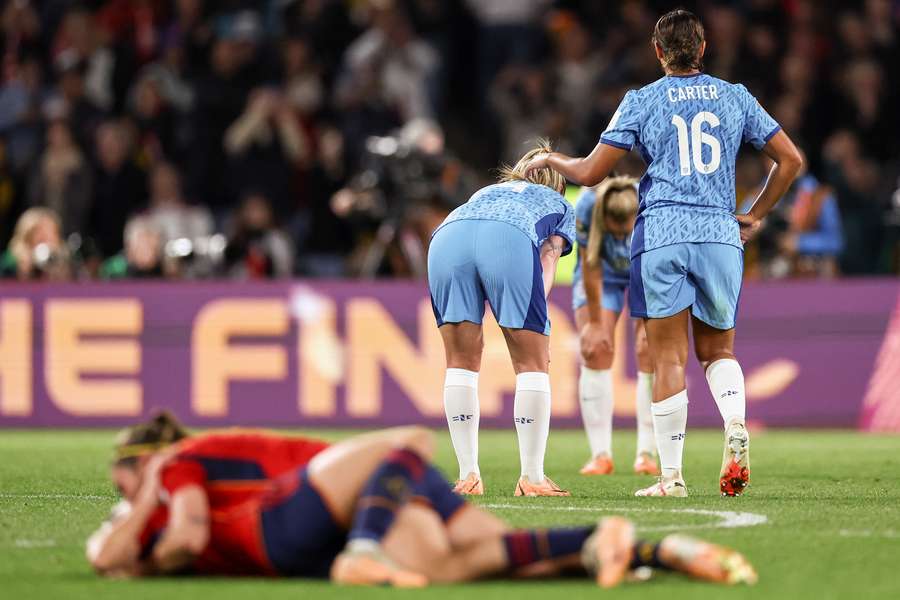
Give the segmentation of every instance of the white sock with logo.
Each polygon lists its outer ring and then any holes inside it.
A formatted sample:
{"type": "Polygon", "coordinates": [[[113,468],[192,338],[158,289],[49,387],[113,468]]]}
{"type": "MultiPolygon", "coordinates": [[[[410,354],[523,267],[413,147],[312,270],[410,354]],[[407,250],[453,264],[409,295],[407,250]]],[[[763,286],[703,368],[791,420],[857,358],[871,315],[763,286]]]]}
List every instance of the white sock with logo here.
{"type": "Polygon", "coordinates": [[[725,427],[735,421],[744,422],[746,411],[746,399],[744,378],[742,370],[738,362],[733,359],[721,359],[713,362],[706,368],[706,376],[709,387],[722,417],[725,427]]]}
{"type": "Polygon", "coordinates": [[[686,430],[688,399],[686,389],[662,401],[653,403],[651,407],[655,434],[663,477],[670,478],[680,474],[682,469],[682,463],[684,440],[686,430]]]}
{"type": "Polygon", "coordinates": [[[531,482],[538,483],[544,480],[543,465],[549,431],[551,404],[550,382],[548,373],[536,372],[525,372],[517,374],[514,407],[514,415],[518,439],[522,476],[527,476],[531,482]]]}
{"type": "Polygon", "coordinates": [[[636,385],[636,416],[637,438],[637,454],[647,453],[657,455],[657,446],[654,434],[653,415],[651,410],[652,400],[653,374],[644,372],[638,371],[636,385]]]}
{"type": "Polygon", "coordinates": [[[464,479],[472,472],[480,474],[478,463],[478,434],[480,414],[478,396],[478,372],[449,367],[446,372],[444,391],[444,407],[452,442],[459,465],[460,479],[464,479]]]}
{"type": "Polygon", "coordinates": [[[597,370],[582,366],[579,384],[579,395],[581,414],[585,431],[588,439],[592,457],[596,457],[602,454],[612,456],[611,447],[612,425],[614,402],[611,372],[609,369],[597,370]]]}

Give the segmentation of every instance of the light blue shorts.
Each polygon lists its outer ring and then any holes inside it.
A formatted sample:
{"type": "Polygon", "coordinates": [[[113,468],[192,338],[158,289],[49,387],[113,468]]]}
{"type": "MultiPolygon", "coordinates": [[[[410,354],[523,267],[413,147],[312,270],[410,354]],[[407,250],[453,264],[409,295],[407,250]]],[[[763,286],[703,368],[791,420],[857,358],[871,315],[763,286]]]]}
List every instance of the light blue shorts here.
{"type": "MultiPolygon", "coordinates": [[[[602,285],[601,304],[602,308],[613,311],[618,314],[621,313],[625,305],[625,292],[628,287],[628,283],[612,283],[604,280],[602,285]]],[[[573,278],[572,299],[573,305],[573,309],[576,310],[587,304],[587,299],[584,288],[582,276],[578,275],[573,278]]]]}
{"type": "Polygon", "coordinates": [[[629,295],[632,317],[659,318],[671,316],[691,306],[693,316],[715,328],[726,330],[734,327],[743,274],[743,251],[735,246],[718,243],[678,243],[643,252],[632,259],[629,295]]]}
{"type": "Polygon", "coordinates": [[[434,314],[439,327],[446,323],[457,323],[465,321],[481,324],[487,300],[498,323],[503,327],[514,329],[525,329],[548,335],[550,328],[542,277],[543,273],[538,250],[527,235],[512,225],[498,221],[482,220],[460,220],[444,225],[433,236],[428,253],[428,280],[434,314]]]}

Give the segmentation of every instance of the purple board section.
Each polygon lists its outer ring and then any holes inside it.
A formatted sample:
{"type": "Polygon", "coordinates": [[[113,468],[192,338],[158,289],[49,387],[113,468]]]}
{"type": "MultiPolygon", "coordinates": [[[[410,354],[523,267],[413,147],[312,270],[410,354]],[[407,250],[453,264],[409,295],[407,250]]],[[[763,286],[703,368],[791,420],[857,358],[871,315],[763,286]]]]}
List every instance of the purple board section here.
{"type": "MultiPolygon", "coordinates": [[[[442,401],[443,354],[424,286],[417,283],[293,282],[265,284],[166,283],[58,285],[54,286],[5,284],[0,291],[0,427],[97,426],[129,424],[161,407],[169,408],[190,425],[373,426],[411,423],[444,424],[442,401]]],[[[750,283],[741,296],[736,351],[746,374],[750,419],[770,426],[848,427],[860,424],[863,403],[900,289],[896,279],[831,282],[750,283]]],[[[569,306],[570,289],[553,290],[551,353],[555,427],[580,426],[577,404],[578,344],[569,306]]],[[[486,319],[486,344],[481,381],[482,424],[511,428],[514,377],[496,324],[486,319]]],[[[618,425],[633,423],[634,362],[631,356],[631,331],[622,320],[617,347],[623,351],[613,367],[618,425]]],[[[688,372],[691,426],[716,426],[721,422],[700,369],[693,360],[688,372]]],[[[879,402],[900,403],[898,395],[880,393],[879,402]]]]}

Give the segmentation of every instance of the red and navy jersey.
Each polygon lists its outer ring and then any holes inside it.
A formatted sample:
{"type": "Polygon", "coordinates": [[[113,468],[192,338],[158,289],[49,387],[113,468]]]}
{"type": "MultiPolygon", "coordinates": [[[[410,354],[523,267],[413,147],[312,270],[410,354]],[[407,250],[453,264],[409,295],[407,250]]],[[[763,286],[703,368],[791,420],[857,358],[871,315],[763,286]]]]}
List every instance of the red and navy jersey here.
{"type": "MultiPolygon", "coordinates": [[[[202,486],[207,494],[213,516],[212,529],[224,547],[231,547],[227,530],[232,522],[236,535],[249,527],[255,531],[246,521],[246,513],[223,514],[224,509],[237,506],[268,491],[272,480],[303,467],[317,454],[329,446],[328,442],[295,436],[285,436],[259,431],[234,429],[198,435],[180,442],[177,453],[169,464],[165,466],[161,475],[162,484],[169,497],[182,487],[193,484],[202,486]],[[234,521],[241,514],[245,515],[244,520],[234,521]]],[[[140,535],[142,558],[146,558],[159,538],[168,521],[168,507],[162,503],[148,521],[140,535]]],[[[205,564],[214,565],[218,563],[214,553],[206,557],[205,564]]]]}
{"type": "Polygon", "coordinates": [[[181,488],[188,485],[199,485],[206,491],[212,511],[241,503],[250,496],[266,488],[271,479],[306,465],[315,455],[328,447],[328,443],[308,438],[284,436],[260,431],[234,429],[198,435],[180,442],[175,456],[163,469],[161,475],[162,486],[170,497],[181,488]]]}

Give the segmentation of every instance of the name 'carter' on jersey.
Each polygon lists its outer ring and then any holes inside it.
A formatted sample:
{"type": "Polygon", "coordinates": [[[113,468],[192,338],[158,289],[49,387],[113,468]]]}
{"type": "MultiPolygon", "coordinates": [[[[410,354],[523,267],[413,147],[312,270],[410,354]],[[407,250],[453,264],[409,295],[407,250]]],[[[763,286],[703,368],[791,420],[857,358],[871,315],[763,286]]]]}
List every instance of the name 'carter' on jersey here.
{"type": "Polygon", "coordinates": [[[631,255],[676,243],[689,242],[708,242],[729,244],[741,248],[739,227],[735,217],[735,160],[742,141],[761,149],[781,128],[742,84],[733,84],[703,73],[688,76],[666,76],[640,89],[628,91],[601,137],[602,143],[628,150],[636,148],[648,166],[639,186],[640,207],[633,237],[631,255]]]}

